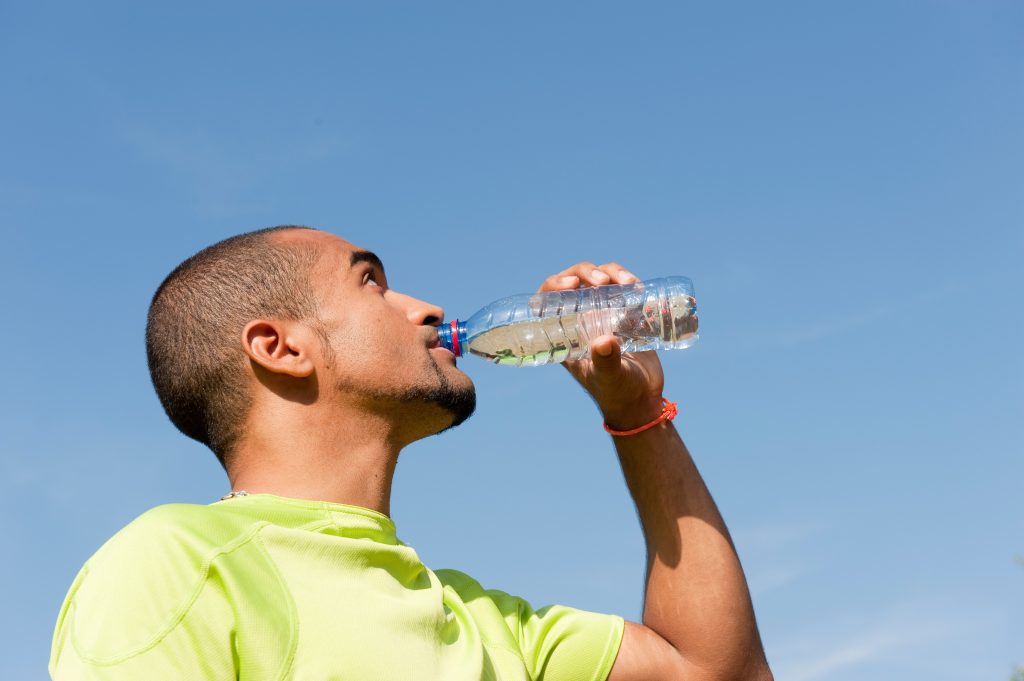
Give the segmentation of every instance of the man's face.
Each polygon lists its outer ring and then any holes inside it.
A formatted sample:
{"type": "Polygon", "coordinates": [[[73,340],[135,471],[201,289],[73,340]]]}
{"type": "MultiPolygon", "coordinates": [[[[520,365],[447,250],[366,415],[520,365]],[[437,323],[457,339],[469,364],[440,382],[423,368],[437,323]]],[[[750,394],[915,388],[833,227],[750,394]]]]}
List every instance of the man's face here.
{"type": "Polygon", "coordinates": [[[283,233],[284,239],[313,239],[322,254],[310,277],[320,303],[320,318],[327,336],[326,347],[317,371],[321,391],[333,389],[336,395],[347,400],[356,399],[369,409],[401,412],[402,422],[412,438],[422,437],[459,424],[471,415],[475,407],[475,388],[469,377],[457,368],[454,354],[438,345],[436,326],[445,319],[441,308],[389,289],[382,263],[375,255],[326,232],[297,230],[283,233]]]}

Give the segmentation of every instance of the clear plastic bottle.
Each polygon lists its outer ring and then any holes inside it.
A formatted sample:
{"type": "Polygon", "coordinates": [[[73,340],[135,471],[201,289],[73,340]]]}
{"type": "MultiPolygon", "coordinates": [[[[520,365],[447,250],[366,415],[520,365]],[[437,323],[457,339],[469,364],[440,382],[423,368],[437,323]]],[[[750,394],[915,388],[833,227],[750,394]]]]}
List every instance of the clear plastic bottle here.
{"type": "Polygon", "coordinates": [[[459,357],[467,352],[501,365],[534,366],[590,357],[590,340],[606,334],[614,334],[624,352],[687,348],[697,341],[698,317],[692,281],[688,277],[674,276],[640,282],[511,296],[491,303],[463,322],[455,320],[441,324],[438,329],[441,344],[459,357]]]}

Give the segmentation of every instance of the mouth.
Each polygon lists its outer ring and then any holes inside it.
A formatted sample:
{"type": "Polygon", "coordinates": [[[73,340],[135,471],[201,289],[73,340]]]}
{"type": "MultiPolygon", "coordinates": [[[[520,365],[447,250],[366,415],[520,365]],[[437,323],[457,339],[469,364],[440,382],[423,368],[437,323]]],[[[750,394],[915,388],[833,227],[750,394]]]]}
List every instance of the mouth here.
{"type": "Polygon", "coordinates": [[[438,350],[452,358],[454,364],[456,359],[453,352],[441,344],[438,336],[435,332],[431,337],[426,344],[428,351],[433,351],[438,350]]]}

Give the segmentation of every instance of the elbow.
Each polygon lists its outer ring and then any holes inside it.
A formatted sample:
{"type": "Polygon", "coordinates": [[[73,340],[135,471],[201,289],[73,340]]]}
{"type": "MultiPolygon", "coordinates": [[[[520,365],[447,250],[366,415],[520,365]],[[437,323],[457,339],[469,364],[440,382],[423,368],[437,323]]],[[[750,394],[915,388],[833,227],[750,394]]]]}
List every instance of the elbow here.
{"type": "Polygon", "coordinates": [[[774,676],[769,666],[763,646],[759,639],[756,644],[749,647],[740,668],[736,670],[738,673],[731,677],[733,681],[774,681],[774,676]]]}
{"type": "Polygon", "coordinates": [[[762,656],[758,661],[749,663],[740,667],[735,667],[729,672],[714,674],[709,677],[716,681],[774,681],[774,677],[766,660],[762,656]]]}
{"type": "Polygon", "coordinates": [[[758,663],[749,666],[745,672],[737,676],[733,677],[731,681],[774,681],[774,677],[766,660],[762,658],[758,663]]]}
{"type": "Polygon", "coordinates": [[[762,647],[758,645],[742,653],[738,654],[733,653],[724,658],[720,658],[717,663],[698,665],[691,668],[691,677],[700,681],[774,681],[774,677],[762,647]]]}

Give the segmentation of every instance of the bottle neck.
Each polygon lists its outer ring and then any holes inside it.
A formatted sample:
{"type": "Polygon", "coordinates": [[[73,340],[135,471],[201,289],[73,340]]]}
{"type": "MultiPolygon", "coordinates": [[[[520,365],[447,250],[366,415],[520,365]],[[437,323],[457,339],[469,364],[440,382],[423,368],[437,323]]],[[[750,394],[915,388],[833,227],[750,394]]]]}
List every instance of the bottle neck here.
{"type": "Polygon", "coordinates": [[[450,351],[457,357],[461,357],[466,348],[466,323],[455,320],[449,322],[443,323],[437,327],[440,345],[450,351]]]}

